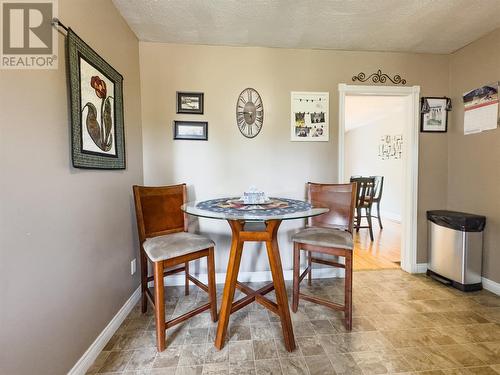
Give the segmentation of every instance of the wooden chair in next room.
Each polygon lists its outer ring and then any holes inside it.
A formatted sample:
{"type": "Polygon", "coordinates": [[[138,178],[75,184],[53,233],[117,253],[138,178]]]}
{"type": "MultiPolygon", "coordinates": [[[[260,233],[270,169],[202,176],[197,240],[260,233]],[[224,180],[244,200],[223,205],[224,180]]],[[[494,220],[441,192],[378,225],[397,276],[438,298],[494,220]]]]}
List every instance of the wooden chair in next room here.
{"type": "Polygon", "coordinates": [[[372,219],[372,210],[373,200],[375,192],[375,177],[351,177],[350,183],[356,183],[357,187],[356,198],[356,222],[354,225],[357,233],[360,228],[365,228],[369,229],[369,233],[371,241],[374,242],[372,219]],[[361,224],[363,218],[366,218],[367,225],[363,226],[361,224]],[[364,209],[365,215],[362,214],[364,209]]]}

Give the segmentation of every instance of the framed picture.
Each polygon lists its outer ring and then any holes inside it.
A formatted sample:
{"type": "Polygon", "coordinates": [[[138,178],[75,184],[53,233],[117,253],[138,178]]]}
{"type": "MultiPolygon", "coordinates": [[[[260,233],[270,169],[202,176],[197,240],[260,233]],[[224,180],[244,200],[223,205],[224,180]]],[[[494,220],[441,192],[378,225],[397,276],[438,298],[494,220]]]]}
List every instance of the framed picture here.
{"type": "Polygon", "coordinates": [[[291,92],[291,141],[329,141],[329,92],[291,92]]]}
{"type": "Polygon", "coordinates": [[[106,169],[126,169],[125,154],[124,123],[123,114],[123,77],[70,29],[67,35],[67,58],[71,114],[72,154],[72,163],[75,168],[106,169]]]}
{"type": "Polygon", "coordinates": [[[403,135],[383,135],[380,139],[379,147],[379,151],[378,155],[380,160],[400,159],[402,158],[403,146],[403,135]]]}
{"type": "Polygon", "coordinates": [[[208,122],[188,121],[174,121],[174,140],[208,140],[208,122]]]}
{"type": "Polygon", "coordinates": [[[469,91],[463,94],[464,114],[464,135],[474,134],[489,130],[496,129],[500,125],[499,108],[499,97],[498,93],[499,87],[499,82],[497,81],[469,91]]]}
{"type": "Polygon", "coordinates": [[[446,110],[447,102],[447,98],[439,97],[421,97],[421,108],[426,107],[425,101],[427,101],[428,108],[425,108],[429,111],[425,113],[421,113],[421,132],[447,132],[447,123],[448,111],[446,110]]]}
{"type": "Polygon", "coordinates": [[[188,92],[177,92],[177,113],[179,114],[183,113],[184,114],[204,114],[204,93],[188,92]]]}

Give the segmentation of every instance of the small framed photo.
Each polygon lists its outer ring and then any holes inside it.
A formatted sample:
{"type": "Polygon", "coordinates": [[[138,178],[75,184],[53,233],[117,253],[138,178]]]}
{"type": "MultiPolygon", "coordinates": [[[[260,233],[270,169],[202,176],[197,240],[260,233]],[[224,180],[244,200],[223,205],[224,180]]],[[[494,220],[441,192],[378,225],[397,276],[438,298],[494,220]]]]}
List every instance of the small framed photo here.
{"type": "Polygon", "coordinates": [[[177,92],[177,114],[204,114],[204,93],[196,92],[177,92]]]}
{"type": "Polygon", "coordinates": [[[448,116],[447,105],[447,98],[441,97],[421,97],[421,108],[425,107],[425,111],[421,112],[421,132],[447,132],[447,120],[448,116]]]}
{"type": "Polygon", "coordinates": [[[174,140],[208,140],[208,122],[188,121],[174,121],[174,140]]]}

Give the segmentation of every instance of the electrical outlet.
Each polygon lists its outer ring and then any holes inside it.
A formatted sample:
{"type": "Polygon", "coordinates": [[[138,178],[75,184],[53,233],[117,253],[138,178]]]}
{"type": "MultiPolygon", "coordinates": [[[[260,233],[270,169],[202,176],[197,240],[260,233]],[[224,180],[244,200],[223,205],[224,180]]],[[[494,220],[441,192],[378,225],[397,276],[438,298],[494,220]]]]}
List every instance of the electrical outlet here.
{"type": "Polygon", "coordinates": [[[136,258],[134,258],[131,262],[131,275],[134,275],[136,272],[136,258]]]}

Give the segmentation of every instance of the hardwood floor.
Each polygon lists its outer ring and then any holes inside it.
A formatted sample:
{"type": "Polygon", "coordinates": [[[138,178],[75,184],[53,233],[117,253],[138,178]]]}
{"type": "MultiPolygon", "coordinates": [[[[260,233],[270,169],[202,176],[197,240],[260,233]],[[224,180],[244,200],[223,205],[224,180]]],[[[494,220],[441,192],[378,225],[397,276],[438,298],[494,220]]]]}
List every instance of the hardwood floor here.
{"type": "Polygon", "coordinates": [[[370,242],[370,237],[367,229],[360,229],[359,233],[354,232],[354,265],[353,267],[354,271],[365,270],[396,269],[400,268],[399,262],[400,260],[401,234],[401,224],[385,219],[383,222],[384,229],[380,230],[375,220],[373,229],[374,235],[374,241],[370,242]]]}

